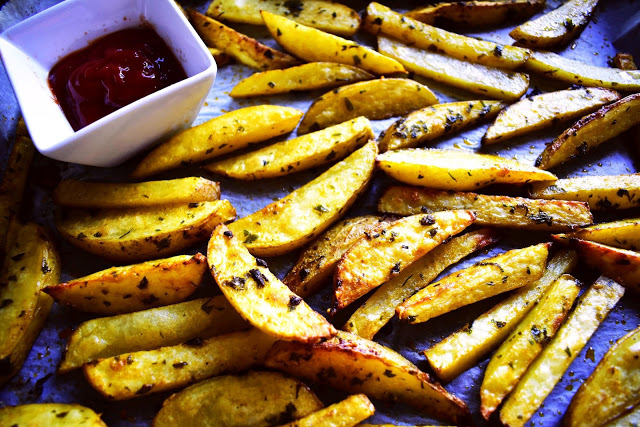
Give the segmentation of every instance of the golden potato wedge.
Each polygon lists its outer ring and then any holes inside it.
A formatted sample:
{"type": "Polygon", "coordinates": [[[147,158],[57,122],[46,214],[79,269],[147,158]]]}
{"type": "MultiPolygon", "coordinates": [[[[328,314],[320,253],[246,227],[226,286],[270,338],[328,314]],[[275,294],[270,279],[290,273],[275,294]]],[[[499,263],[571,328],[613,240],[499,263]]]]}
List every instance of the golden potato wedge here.
{"type": "Polygon", "coordinates": [[[430,213],[447,210],[462,209],[473,211],[477,215],[476,224],[490,226],[552,231],[557,230],[572,230],[576,228],[593,224],[593,218],[587,204],[582,202],[531,199],[516,197],[485,195],[469,192],[455,192],[413,187],[393,186],[385,190],[378,203],[379,212],[406,215],[411,215],[419,213],[430,213]]]}
{"type": "Polygon", "coordinates": [[[230,60],[231,59],[229,55],[223,52],[221,49],[213,47],[208,47],[208,49],[212,55],[218,67],[220,67],[227,64],[230,60]]]}
{"type": "Polygon", "coordinates": [[[577,263],[577,255],[575,251],[564,250],[557,253],[549,261],[543,274],[540,279],[515,291],[511,296],[499,303],[467,325],[423,352],[438,377],[447,383],[476,364],[492,350],[499,346],[507,337],[515,327],[534,306],[558,277],[572,270],[577,263]]]}
{"type": "Polygon", "coordinates": [[[554,336],[568,314],[579,292],[579,284],[571,275],[563,275],[554,282],[539,302],[526,316],[493,355],[486,369],[480,390],[481,406],[480,411],[484,418],[488,419],[502,401],[514,388],[529,366],[547,344],[554,336]]]}
{"type": "Polygon", "coordinates": [[[396,312],[401,320],[406,320],[411,323],[420,323],[472,303],[533,283],[541,277],[544,271],[548,255],[549,243],[542,243],[525,248],[511,250],[477,263],[473,266],[453,273],[438,281],[426,286],[397,307],[396,312]]]}
{"type": "Polygon", "coordinates": [[[505,402],[500,412],[500,420],[504,426],[524,426],[553,389],[570,365],[580,352],[595,331],[624,294],[624,288],[610,279],[602,276],[580,297],[575,308],[569,315],[557,333],[530,366],[505,402]]]}
{"type": "Polygon", "coordinates": [[[399,219],[381,227],[372,235],[366,235],[349,248],[337,264],[333,282],[334,290],[333,310],[343,309],[371,290],[399,274],[414,262],[447,239],[463,230],[474,222],[476,216],[468,211],[461,210],[435,213],[431,215],[419,214],[399,219]]]}
{"type": "Polygon", "coordinates": [[[296,127],[303,113],[295,108],[271,105],[260,105],[237,109],[212,119],[204,123],[186,130],[176,135],[153,150],[144,158],[133,172],[131,177],[141,178],[175,168],[184,163],[188,164],[208,160],[246,147],[252,143],[263,141],[288,133],[296,127]]]}
{"type": "Polygon", "coordinates": [[[513,46],[503,45],[492,42],[473,38],[447,31],[421,22],[393,11],[389,8],[376,2],[372,2],[367,6],[366,15],[362,23],[363,29],[375,35],[381,33],[402,41],[417,48],[427,49],[448,55],[455,58],[488,66],[506,69],[514,69],[525,63],[529,55],[529,50],[513,46]]]}
{"type": "Polygon", "coordinates": [[[465,128],[495,117],[506,104],[498,101],[480,101],[465,101],[433,105],[413,112],[393,123],[388,129],[381,133],[378,142],[381,152],[397,149],[417,147],[417,146],[446,134],[452,134],[465,128]]]}
{"type": "Polygon", "coordinates": [[[179,345],[165,347],[155,350],[134,352],[91,362],[83,366],[84,375],[91,386],[107,399],[116,400],[124,400],[182,387],[213,376],[233,372],[242,372],[263,361],[267,351],[271,348],[276,339],[255,329],[234,332],[205,339],[196,338],[179,345]]]}
{"type": "Polygon", "coordinates": [[[630,407],[636,405],[640,402],[640,347],[640,328],[636,328],[616,342],[607,352],[591,374],[580,387],[574,396],[565,415],[564,420],[565,425],[570,426],[603,425],[622,414],[630,407]]]}
{"type": "Polygon", "coordinates": [[[379,330],[394,316],[396,307],[412,295],[427,285],[439,275],[444,269],[460,260],[471,253],[496,242],[498,238],[495,232],[491,229],[479,229],[454,238],[433,249],[380,287],[368,300],[355,311],[343,326],[343,330],[353,333],[367,339],[372,339],[379,330]]]}
{"type": "Polygon", "coordinates": [[[373,405],[365,394],[357,394],[346,397],[347,398],[328,407],[317,411],[302,418],[282,425],[282,427],[317,427],[354,426],[374,414],[375,410],[373,405]]]}
{"type": "Polygon", "coordinates": [[[577,119],[611,102],[617,101],[621,97],[618,93],[609,89],[599,88],[580,88],[546,93],[526,98],[511,105],[500,112],[494,123],[490,125],[482,139],[484,145],[491,144],[538,130],[547,128],[560,121],[577,119]]]}
{"type": "Polygon", "coordinates": [[[364,393],[371,398],[402,402],[421,411],[450,422],[463,424],[469,421],[469,412],[464,402],[446,391],[441,385],[432,382],[429,376],[399,354],[388,348],[344,331],[338,331],[338,335],[330,339],[313,345],[294,342],[278,342],[270,350],[265,361],[265,366],[286,372],[297,377],[326,384],[350,393],[364,393]]]}
{"type": "Polygon", "coordinates": [[[7,406],[0,409],[0,425],[13,426],[39,426],[62,427],[68,426],[87,427],[106,427],[106,425],[101,419],[99,415],[89,408],[76,404],[52,403],[37,403],[14,406],[7,406]]]}
{"type": "Polygon", "coordinates": [[[640,218],[635,218],[605,223],[601,223],[564,234],[553,236],[557,239],[567,239],[574,238],[591,241],[603,244],[633,251],[640,251],[640,218]]]}
{"type": "Polygon", "coordinates": [[[377,155],[377,145],[373,140],[311,181],[283,198],[250,215],[231,223],[229,229],[240,238],[252,254],[260,256],[275,256],[297,249],[326,229],[346,211],[366,187],[373,173],[375,156],[377,155]]]}
{"type": "Polygon", "coordinates": [[[584,117],[579,120],[551,143],[536,160],[535,165],[542,169],[550,169],[579,156],[618,135],[626,131],[640,122],[640,92],[624,98],[601,108],[597,111],[584,117]]]}
{"type": "Polygon", "coordinates": [[[437,189],[464,191],[478,189],[494,183],[522,184],[537,181],[556,181],[555,175],[543,170],[512,160],[493,155],[481,154],[465,150],[439,149],[413,149],[409,148],[382,153],[376,157],[376,166],[392,177],[404,183],[437,189]]]}
{"type": "Polygon", "coordinates": [[[613,59],[613,63],[614,67],[623,70],[636,70],[638,69],[633,58],[632,54],[617,52],[613,59]]]}
{"type": "Polygon", "coordinates": [[[360,116],[364,116],[370,119],[382,119],[406,114],[410,112],[438,102],[437,98],[429,88],[413,80],[405,79],[388,78],[359,82],[340,87],[317,98],[309,108],[299,126],[298,133],[306,133],[317,130],[360,116]]]}
{"type": "Polygon", "coordinates": [[[373,133],[370,122],[367,118],[361,116],[315,132],[292,139],[283,141],[260,149],[212,163],[204,166],[206,170],[233,178],[245,180],[252,180],[282,176],[340,160],[347,156],[373,138],[373,133]]]}
{"type": "Polygon", "coordinates": [[[193,385],[171,396],[165,400],[161,409],[154,418],[152,425],[156,427],[171,427],[183,425],[214,425],[232,427],[264,427],[279,424],[304,417],[323,408],[323,404],[309,388],[300,381],[275,372],[259,371],[250,371],[241,375],[231,375],[219,376],[193,385]]]}
{"type": "Polygon", "coordinates": [[[58,205],[65,206],[87,208],[122,208],[152,206],[186,203],[194,203],[219,200],[220,196],[220,184],[201,177],[189,177],[170,180],[135,183],[102,183],[73,180],[63,180],[56,187],[53,194],[54,200],[58,205]]]}
{"type": "Polygon", "coordinates": [[[527,74],[499,69],[465,61],[438,53],[408,45],[387,37],[378,35],[378,48],[381,53],[397,60],[409,71],[421,76],[426,77],[445,84],[460,88],[483,97],[512,101],[519,99],[527,90],[529,86],[529,78],[527,74]]]}
{"type": "Polygon", "coordinates": [[[333,62],[356,66],[376,75],[385,75],[405,72],[404,67],[395,60],[384,56],[374,50],[351,41],[305,25],[299,24],[285,17],[262,11],[261,15],[269,31],[273,37],[283,48],[297,57],[309,62],[333,62]]]}
{"type": "Polygon", "coordinates": [[[63,237],[79,248],[111,260],[127,262],[152,259],[171,254],[206,239],[216,225],[233,220],[236,215],[235,209],[226,199],[217,201],[166,206],[129,209],[105,209],[96,213],[90,210],[76,209],[67,210],[56,220],[58,230],[63,237]]]}

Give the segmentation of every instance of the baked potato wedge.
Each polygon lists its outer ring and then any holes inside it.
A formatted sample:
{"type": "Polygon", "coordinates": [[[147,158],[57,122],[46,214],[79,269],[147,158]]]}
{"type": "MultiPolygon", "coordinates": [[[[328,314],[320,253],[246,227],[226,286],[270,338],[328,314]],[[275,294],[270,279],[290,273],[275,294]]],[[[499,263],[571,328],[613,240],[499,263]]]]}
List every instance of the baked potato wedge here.
{"type": "Polygon", "coordinates": [[[281,427],[323,427],[346,426],[356,426],[361,421],[365,420],[374,414],[375,410],[374,406],[365,394],[352,395],[341,401],[319,410],[300,419],[282,425],[281,427]]]}
{"type": "Polygon", "coordinates": [[[631,54],[627,53],[618,52],[613,58],[613,67],[623,70],[636,70],[638,69],[636,65],[633,57],[631,54]]]}
{"type": "Polygon", "coordinates": [[[217,66],[220,67],[227,64],[231,59],[231,57],[220,49],[215,47],[209,47],[208,45],[208,49],[211,54],[216,62],[217,66]]]}
{"type": "Polygon", "coordinates": [[[62,427],[73,425],[79,427],[106,427],[106,424],[101,420],[100,416],[91,409],[77,404],[53,403],[36,403],[14,406],[7,406],[0,409],[0,425],[13,426],[39,426],[62,427]]]}
{"type": "Polygon", "coordinates": [[[375,157],[377,153],[377,145],[373,140],[333,166],[318,177],[279,200],[250,215],[231,223],[229,228],[244,244],[252,254],[260,256],[273,256],[283,254],[301,247],[327,228],[346,211],[366,187],[373,173],[375,157]]]}
{"type": "Polygon", "coordinates": [[[561,234],[553,237],[559,239],[568,239],[575,238],[590,241],[633,251],[640,251],[640,217],[633,219],[626,219],[618,221],[597,224],[592,226],[579,229],[565,234],[561,234]]]}

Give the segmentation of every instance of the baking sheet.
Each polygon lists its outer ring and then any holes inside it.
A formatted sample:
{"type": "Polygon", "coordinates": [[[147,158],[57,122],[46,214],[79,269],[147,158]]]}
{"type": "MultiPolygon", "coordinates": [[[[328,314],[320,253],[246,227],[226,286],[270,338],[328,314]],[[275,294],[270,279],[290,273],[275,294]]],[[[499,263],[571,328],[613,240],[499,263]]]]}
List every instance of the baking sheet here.
{"type": "MultiPolygon", "coordinates": [[[[169,392],[125,402],[108,402],[87,385],[79,370],[63,376],[54,374],[67,337],[74,326],[91,317],[55,304],[46,325],[19,374],[0,391],[0,406],[40,402],[76,402],[92,408],[102,414],[107,425],[148,425],[169,392]]],[[[612,343],[640,324],[640,312],[637,299],[627,294],[601,326],[531,421],[531,425],[559,425],[572,396],[612,343]]],[[[51,191],[60,179],[76,178],[123,182],[136,163],[135,159],[117,168],[103,169],[64,163],[37,156],[31,171],[23,214],[53,230],[51,191]]],[[[406,325],[394,320],[377,335],[376,340],[398,351],[425,371],[430,371],[421,351],[470,321],[502,298],[495,297],[418,325],[406,325]]],[[[578,39],[560,52],[567,57],[605,66],[615,52],[612,42],[624,20],[640,8],[638,0],[609,0],[600,4],[592,21],[578,39]]],[[[195,167],[171,172],[153,178],[164,179],[194,175],[201,175],[221,182],[223,197],[229,199],[242,217],[255,211],[312,179],[327,168],[320,168],[281,178],[246,183],[212,175],[195,167]]],[[[304,111],[322,91],[239,101],[232,100],[227,94],[236,83],[254,72],[243,65],[234,64],[221,67],[215,84],[195,124],[237,108],[264,103],[293,106],[304,111]]],[[[638,144],[629,133],[610,141],[581,159],[555,171],[560,177],[638,172],[638,144]]],[[[548,142],[565,129],[561,126],[504,144],[498,144],[485,151],[531,164],[548,142]]],[[[19,112],[3,67],[0,76],[0,141],[1,165],[4,166],[19,112]]],[[[449,390],[468,404],[477,425],[485,425],[479,414],[479,388],[488,358],[445,386],[449,390]]],[[[107,262],[61,242],[63,273],[63,280],[88,274],[112,265],[107,262]]],[[[416,424],[436,424],[440,422],[403,405],[374,401],[377,412],[369,421],[375,423],[416,424]]],[[[501,243],[447,270],[445,274],[506,250],[548,240],[547,233],[505,231],[501,243]]],[[[58,2],[54,0],[9,0],[0,10],[0,31],[58,2]]],[[[369,190],[346,215],[351,216],[374,212],[378,196],[392,180],[378,172],[369,190]]],[[[480,149],[480,139],[486,129],[485,124],[462,133],[438,140],[433,147],[480,149]]],[[[476,98],[472,95],[416,77],[436,92],[441,102],[476,98]]],[[[268,259],[271,268],[281,279],[298,256],[294,254],[268,259]]],[[[312,385],[326,404],[339,400],[346,394],[318,384],[312,385]]],[[[486,33],[476,33],[472,35],[507,44],[512,43],[506,27],[486,33]]],[[[330,292],[328,288],[308,300],[320,313],[330,306],[330,292]]],[[[235,27],[275,47],[265,30],[257,27],[237,25],[235,27]]],[[[598,274],[581,264],[575,273],[587,286],[594,281],[598,274]]],[[[563,84],[534,79],[530,90],[551,90],[565,88],[563,84]]],[[[638,210],[595,215],[598,221],[639,215],[638,210]]],[[[207,278],[195,296],[210,295],[219,292],[211,279],[207,278]]],[[[334,317],[333,322],[339,328],[356,307],[350,308],[334,317]]],[[[376,134],[387,128],[395,119],[372,121],[376,134]]],[[[417,2],[387,2],[396,9],[404,10],[421,4],[417,2]]],[[[518,194],[510,187],[491,187],[485,192],[518,194]]],[[[344,2],[362,13],[368,2],[363,1],[344,2]]],[[[373,45],[373,38],[364,33],[354,37],[361,43],[373,45]]],[[[207,1],[184,2],[204,12],[207,1]]],[[[557,6],[560,1],[548,1],[547,10],[557,6]]],[[[189,252],[205,251],[204,243],[189,252]]]]}

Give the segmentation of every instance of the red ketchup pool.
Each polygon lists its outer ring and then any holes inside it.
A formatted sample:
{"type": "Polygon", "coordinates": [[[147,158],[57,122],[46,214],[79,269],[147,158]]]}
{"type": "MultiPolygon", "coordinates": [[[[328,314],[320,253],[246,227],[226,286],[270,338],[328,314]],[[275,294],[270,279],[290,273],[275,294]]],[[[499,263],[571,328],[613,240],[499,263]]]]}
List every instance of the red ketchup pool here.
{"type": "Polygon", "coordinates": [[[78,130],[111,113],[141,98],[186,78],[186,74],[180,63],[160,36],[150,27],[120,30],[98,39],[85,48],[74,52],[60,60],[49,72],[48,80],[51,89],[73,129],[78,130]]]}

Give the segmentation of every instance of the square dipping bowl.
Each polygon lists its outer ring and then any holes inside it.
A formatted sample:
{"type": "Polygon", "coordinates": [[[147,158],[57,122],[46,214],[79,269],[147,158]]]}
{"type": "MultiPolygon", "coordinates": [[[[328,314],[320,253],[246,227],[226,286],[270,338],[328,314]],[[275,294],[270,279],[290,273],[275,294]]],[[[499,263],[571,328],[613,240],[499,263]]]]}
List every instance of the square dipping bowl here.
{"type": "Polygon", "coordinates": [[[0,54],[12,85],[24,119],[36,147],[42,154],[57,160],[93,166],[109,167],[118,165],[142,150],[190,125],[196,117],[214,82],[217,70],[213,57],[173,0],[67,0],[25,20],[0,34],[0,54]],[[72,52],[86,47],[95,40],[117,30],[150,25],[166,43],[182,65],[187,78],[131,103],[77,131],[73,130],[48,85],[48,73],[58,61],[72,52]]]}

